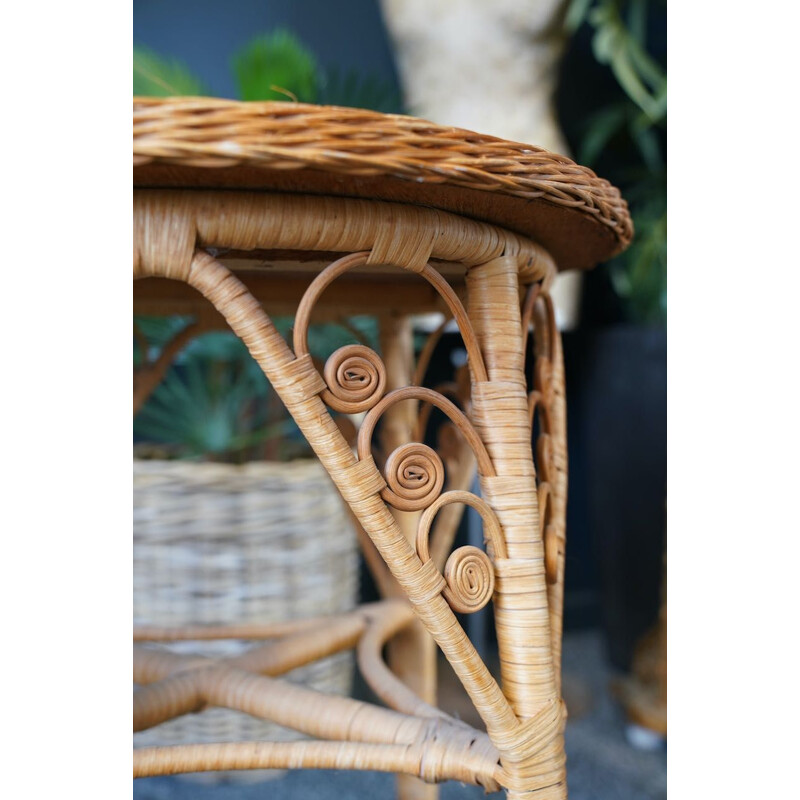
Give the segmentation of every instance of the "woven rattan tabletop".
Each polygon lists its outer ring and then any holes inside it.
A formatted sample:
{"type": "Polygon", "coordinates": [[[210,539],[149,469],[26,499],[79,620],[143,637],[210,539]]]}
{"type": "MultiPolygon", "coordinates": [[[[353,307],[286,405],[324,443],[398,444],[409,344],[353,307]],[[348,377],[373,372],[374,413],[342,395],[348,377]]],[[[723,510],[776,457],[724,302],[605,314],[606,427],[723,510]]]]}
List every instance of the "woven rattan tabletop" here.
{"type": "Polygon", "coordinates": [[[500,226],[533,239],[549,249],[560,269],[589,268],[624,250],[631,240],[632,226],[626,203],[614,186],[567,158],[532,145],[520,144],[410,117],[355,109],[277,102],[250,103],[208,98],[134,98],[133,119],[134,186],[267,190],[387,200],[437,208],[500,226]]]}

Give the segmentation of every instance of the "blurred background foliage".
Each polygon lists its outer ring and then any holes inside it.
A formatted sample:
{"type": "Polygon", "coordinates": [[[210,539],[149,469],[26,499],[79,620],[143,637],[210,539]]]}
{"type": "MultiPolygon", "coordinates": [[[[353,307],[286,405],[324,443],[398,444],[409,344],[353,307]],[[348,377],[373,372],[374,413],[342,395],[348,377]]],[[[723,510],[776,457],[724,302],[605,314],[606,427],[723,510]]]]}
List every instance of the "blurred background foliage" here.
{"type": "Polygon", "coordinates": [[[667,131],[666,30],[666,0],[570,0],[564,24],[569,40],[563,63],[558,103],[562,125],[577,159],[620,188],[630,207],[636,233],[629,249],[609,263],[609,270],[597,270],[588,277],[584,298],[590,322],[630,322],[649,325],[666,325],[667,247],[666,135],[667,131]],[[608,292],[597,289],[611,289],[620,302],[608,303],[608,292]],[[597,286],[607,280],[611,286],[597,286]]]}
{"type": "MultiPolygon", "coordinates": [[[[192,339],[174,360],[165,377],[135,417],[133,426],[138,454],[156,453],[160,457],[219,460],[241,462],[257,459],[287,460],[308,454],[308,445],[243,342],[229,330],[206,331],[192,339]]],[[[323,362],[337,349],[356,340],[375,348],[378,336],[376,320],[367,316],[356,316],[338,323],[311,325],[308,334],[309,351],[318,362],[323,362]]],[[[155,359],[163,347],[181,330],[193,321],[190,317],[175,316],[165,317],[136,316],[133,355],[135,368],[155,359]]],[[[285,340],[291,341],[293,318],[273,317],[272,321],[285,340]]]]}
{"type": "MultiPolygon", "coordinates": [[[[273,32],[255,37],[233,55],[231,66],[239,99],[247,101],[290,101],[363,108],[388,113],[403,113],[401,94],[394,84],[354,69],[322,66],[312,51],[290,31],[280,28],[273,32]]],[[[157,54],[142,46],[134,46],[133,61],[133,94],[143,96],[176,96],[181,95],[206,96],[210,93],[185,65],[174,59],[157,54]]]]}

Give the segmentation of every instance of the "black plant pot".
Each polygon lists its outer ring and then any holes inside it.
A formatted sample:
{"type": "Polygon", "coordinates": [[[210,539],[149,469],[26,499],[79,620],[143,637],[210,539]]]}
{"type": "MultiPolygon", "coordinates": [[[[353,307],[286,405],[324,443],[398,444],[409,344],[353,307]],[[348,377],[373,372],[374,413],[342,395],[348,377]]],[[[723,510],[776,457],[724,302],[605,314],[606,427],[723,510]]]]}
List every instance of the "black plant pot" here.
{"type": "Polygon", "coordinates": [[[666,329],[620,325],[582,331],[581,357],[573,362],[572,379],[578,383],[573,392],[570,455],[574,445],[579,454],[583,480],[578,482],[572,506],[585,501],[581,510],[599,571],[600,609],[611,663],[618,669],[628,671],[636,641],[656,620],[658,614],[665,529],[666,475],[666,329]]]}

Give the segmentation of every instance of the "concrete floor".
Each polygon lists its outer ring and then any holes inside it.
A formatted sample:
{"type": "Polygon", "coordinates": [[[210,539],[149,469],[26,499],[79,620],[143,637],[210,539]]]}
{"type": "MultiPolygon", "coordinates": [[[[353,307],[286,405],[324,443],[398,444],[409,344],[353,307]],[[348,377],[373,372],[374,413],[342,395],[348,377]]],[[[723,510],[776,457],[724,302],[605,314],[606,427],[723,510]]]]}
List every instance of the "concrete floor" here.
{"type": "MultiPolygon", "coordinates": [[[[662,800],[667,797],[666,746],[650,753],[636,750],[627,742],[624,718],[608,692],[610,674],[605,663],[601,637],[596,631],[567,634],[564,641],[564,692],[570,712],[566,733],[567,765],[570,800],[662,800]]],[[[134,781],[133,800],[300,800],[306,798],[325,800],[364,800],[368,798],[389,798],[393,797],[394,777],[379,773],[338,772],[325,770],[287,772],[283,778],[247,784],[233,783],[203,784],[190,777],[149,778],[134,781]]],[[[444,668],[439,700],[446,710],[469,720],[471,708],[466,705],[460,686],[450,679],[451,672],[444,668]]],[[[502,793],[485,796],[480,788],[449,782],[441,786],[441,800],[462,800],[503,797],[502,793]]]]}

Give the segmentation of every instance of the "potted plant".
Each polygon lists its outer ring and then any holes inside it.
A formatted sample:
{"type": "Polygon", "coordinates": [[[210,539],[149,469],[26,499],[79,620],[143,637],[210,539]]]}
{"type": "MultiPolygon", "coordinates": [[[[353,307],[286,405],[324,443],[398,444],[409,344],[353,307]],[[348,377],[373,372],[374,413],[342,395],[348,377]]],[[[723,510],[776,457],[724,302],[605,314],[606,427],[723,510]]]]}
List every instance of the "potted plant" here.
{"type": "Polygon", "coordinates": [[[656,620],[659,608],[666,491],[666,80],[663,41],[665,3],[636,0],[572,0],[565,20],[571,38],[563,64],[559,102],[560,119],[580,163],[591,166],[619,186],[631,209],[635,231],[632,247],[613,261],[588,273],[584,282],[581,330],[564,336],[570,413],[571,502],[569,528],[572,541],[588,530],[594,548],[587,561],[567,568],[567,594],[571,577],[590,583],[589,573],[595,564],[599,567],[600,607],[611,663],[620,670],[629,670],[636,641],[656,620]]]}

